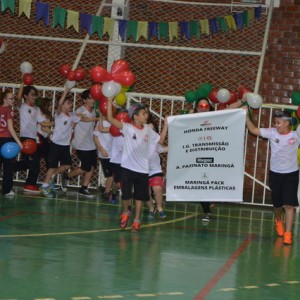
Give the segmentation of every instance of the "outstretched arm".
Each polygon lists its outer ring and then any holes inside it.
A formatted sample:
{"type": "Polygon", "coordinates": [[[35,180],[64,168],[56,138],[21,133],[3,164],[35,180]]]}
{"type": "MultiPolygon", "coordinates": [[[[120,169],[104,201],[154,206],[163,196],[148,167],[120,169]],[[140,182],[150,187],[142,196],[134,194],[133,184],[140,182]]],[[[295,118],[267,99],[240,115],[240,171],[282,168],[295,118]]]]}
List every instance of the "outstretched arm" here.
{"type": "Polygon", "coordinates": [[[262,135],[260,133],[260,129],[253,124],[248,115],[247,113],[246,116],[246,123],[247,127],[251,134],[252,133],[254,135],[258,136],[262,135]]]}
{"type": "Polygon", "coordinates": [[[18,91],[17,98],[17,106],[20,107],[22,103],[22,99],[24,87],[24,83],[22,82],[18,91]]]}
{"type": "Polygon", "coordinates": [[[113,119],[112,108],[112,102],[113,98],[111,97],[108,98],[107,116],[107,120],[113,125],[120,129],[124,128],[123,127],[123,123],[120,121],[114,118],[113,119]]]}
{"type": "Polygon", "coordinates": [[[160,139],[159,143],[162,145],[164,144],[167,134],[168,130],[168,126],[167,115],[164,120],[164,125],[160,135],[160,139]]]}
{"type": "Polygon", "coordinates": [[[69,88],[65,87],[65,89],[58,103],[57,107],[57,111],[56,112],[58,116],[61,113],[62,109],[62,104],[63,104],[65,99],[67,95],[70,90],[69,88]]]}

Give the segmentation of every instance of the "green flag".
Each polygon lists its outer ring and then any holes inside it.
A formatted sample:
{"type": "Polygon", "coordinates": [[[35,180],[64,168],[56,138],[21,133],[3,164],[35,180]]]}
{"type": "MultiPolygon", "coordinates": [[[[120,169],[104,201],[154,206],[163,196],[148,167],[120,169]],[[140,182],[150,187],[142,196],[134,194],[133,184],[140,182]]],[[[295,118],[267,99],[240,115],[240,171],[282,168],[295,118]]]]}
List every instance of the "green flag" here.
{"type": "Polygon", "coordinates": [[[63,30],[65,25],[65,20],[67,12],[67,10],[59,7],[55,7],[54,11],[53,22],[53,27],[54,29],[57,25],[61,25],[60,26],[63,30]]]}
{"type": "Polygon", "coordinates": [[[168,38],[169,36],[169,23],[167,22],[159,22],[158,39],[162,38],[160,37],[164,37],[168,38]]]}
{"type": "Polygon", "coordinates": [[[226,32],[228,31],[228,29],[226,21],[224,17],[218,17],[217,20],[218,23],[221,31],[226,32]]]}
{"type": "Polygon", "coordinates": [[[244,11],[243,14],[243,23],[244,27],[249,27],[250,24],[250,20],[248,11],[244,11]]]}
{"type": "Polygon", "coordinates": [[[129,20],[127,24],[127,38],[129,38],[130,36],[135,40],[133,41],[137,41],[138,22],[138,21],[133,20],[129,20]]]}
{"type": "Polygon", "coordinates": [[[195,20],[191,20],[193,21],[189,21],[190,33],[190,37],[192,38],[194,36],[199,37],[200,35],[199,25],[199,21],[195,20]]]}
{"type": "Polygon", "coordinates": [[[103,36],[103,17],[101,16],[92,16],[92,28],[91,32],[93,35],[96,31],[98,35],[101,40],[103,36]]]}
{"type": "Polygon", "coordinates": [[[1,3],[1,9],[3,13],[7,8],[9,8],[13,15],[15,12],[15,0],[2,0],[1,3]]]}

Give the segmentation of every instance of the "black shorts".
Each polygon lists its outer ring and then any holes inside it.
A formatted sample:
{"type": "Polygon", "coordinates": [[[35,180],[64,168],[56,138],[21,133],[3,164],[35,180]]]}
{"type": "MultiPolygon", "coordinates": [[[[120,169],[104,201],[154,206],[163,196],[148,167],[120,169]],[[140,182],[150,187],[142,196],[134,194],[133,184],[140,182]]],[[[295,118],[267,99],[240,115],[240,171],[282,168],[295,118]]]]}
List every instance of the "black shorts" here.
{"type": "Polygon", "coordinates": [[[76,153],[81,163],[81,164],[80,168],[84,171],[87,172],[91,171],[91,170],[93,166],[95,170],[97,166],[97,153],[96,149],[94,150],[76,150],[76,153]]]}
{"type": "Polygon", "coordinates": [[[269,176],[269,180],[271,191],[273,206],[276,208],[283,207],[284,205],[297,206],[299,205],[297,196],[298,192],[299,171],[297,171],[290,173],[283,174],[270,171],[269,176]]]}
{"type": "Polygon", "coordinates": [[[129,170],[130,169],[122,168],[122,180],[121,178],[122,186],[122,199],[125,200],[129,200],[133,197],[135,200],[148,201],[150,200],[149,195],[149,179],[148,174],[141,173],[129,170]]]}
{"type": "Polygon", "coordinates": [[[113,178],[114,176],[114,182],[116,183],[120,183],[121,181],[122,169],[121,164],[114,163],[110,163],[112,168],[113,178]]]}
{"type": "Polygon", "coordinates": [[[100,161],[103,173],[105,178],[111,177],[113,176],[112,167],[110,161],[110,159],[108,158],[100,158],[100,161]]]}
{"type": "Polygon", "coordinates": [[[48,167],[51,168],[56,168],[58,167],[58,163],[60,163],[60,165],[72,165],[72,161],[70,151],[70,147],[68,144],[67,146],[63,145],[58,145],[54,143],[51,141],[49,146],[48,163],[48,167]]]}

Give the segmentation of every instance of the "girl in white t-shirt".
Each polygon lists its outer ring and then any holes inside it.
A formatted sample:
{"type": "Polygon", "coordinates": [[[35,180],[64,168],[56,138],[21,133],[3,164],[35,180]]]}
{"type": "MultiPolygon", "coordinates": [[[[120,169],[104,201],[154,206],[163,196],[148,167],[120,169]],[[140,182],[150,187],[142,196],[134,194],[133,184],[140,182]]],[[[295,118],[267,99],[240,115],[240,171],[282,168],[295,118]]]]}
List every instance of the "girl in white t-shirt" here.
{"type": "Polygon", "coordinates": [[[127,226],[129,218],[129,214],[128,210],[132,196],[135,201],[135,217],[131,229],[132,232],[136,232],[140,230],[140,224],[143,202],[149,201],[149,192],[148,188],[149,184],[149,180],[148,176],[149,172],[149,161],[151,149],[151,145],[159,143],[159,137],[146,122],[148,117],[144,105],[139,103],[134,104],[129,108],[128,113],[133,122],[132,124],[122,122],[114,118],[112,114],[112,98],[109,97],[107,113],[107,118],[110,123],[120,129],[124,136],[124,145],[121,164],[122,168],[122,189],[123,211],[120,220],[120,227],[123,231],[127,226]]]}
{"type": "Polygon", "coordinates": [[[246,123],[249,130],[254,135],[269,139],[271,151],[270,166],[269,182],[271,190],[272,201],[275,214],[275,226],[278,236],[283,236],[283,242],[288,245],[292,244],[292,227],[294,219],[294,215],[295,207],[299,206],[297,197],[299,177],[299,170],[297,158],[300,140],[295,131],[290,131],[291,114],[286,111],[275,111],[274,116],[275,125],[274,128],[257,128],[247,115],[246,123]],[[285,209],[285,229],[284,227],[282,214],[285,209]]]}

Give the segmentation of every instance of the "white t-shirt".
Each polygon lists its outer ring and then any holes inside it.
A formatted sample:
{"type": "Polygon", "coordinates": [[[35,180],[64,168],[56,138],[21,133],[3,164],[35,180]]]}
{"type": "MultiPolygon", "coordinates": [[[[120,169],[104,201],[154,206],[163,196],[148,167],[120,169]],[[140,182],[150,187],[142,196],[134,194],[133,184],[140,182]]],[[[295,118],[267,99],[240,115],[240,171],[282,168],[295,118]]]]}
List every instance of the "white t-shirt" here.
{"type": "Polygon", "coordinates": [[[55,115],[55,119],[54,122],[55,124],[53,134],[51,138],[51,141],[56,144],[66,146],[70,145],[71,136],[73,131],[74,126],[80,121],[80,118],[78,117],[73,113],[66,114],[61,112],[59,115],[55,115]]]}
{"type": "MultiPolygon", "coordinates": [[[[103,158],[110,158],[111,153],[112,141],[112,137],[110,133],[104,133],[99,131],[98,128],[99,123],[97,123],[96,128],[96,129],[93,134],[97,137],[102,147],[107,151],[108,155],[108,157],[103,157],[103,156],[100,151],[99,149],[98,151],[98,157],[103,158]]],[[[107,120],[103,120],[103,127],[109,127],[111,124],[107,120]]]]}
{"type": "Polygon", "coordinates": [[[124,136],[124,147],[121,166],[130,170],[141,173],[149,174],[149,162],[151,151],[151,144],[157,144],[159,141],[159,135],[153,131],[153,129],[146,123],[142,129],[137,129],[134,125],[127,123],[123,123],[123,127],[121,131],[124,136]]]}
{"type": "Polygon", "coordinates": [[[124,144],[124,138],[122,134],[121,136],[113,137],[112,138],[112,144],[111,149],[110,162],[113,163],[117,164],[121,164],[122,160],[122,156],[124,144]]]}
{"type": "MultiPolygon", "coordinates": [[[[76,126],[74,132],[74,145],[77,150],[83,150],[87,151],[96,149],[96,146],[93,140],[94,122],[86,122],[80,121],[76,126]]],[[[94,118],[96,117],[95,109],[91,111],[93,112],[89,112],[84,106],[77,108],[76,112],[76,115],[83,115],[83,117],[94,118]]]]}
{"type": "Polygon", "coordinates": [[[37,123],[42,122],[43,119],[40,110],[37,106],[31,106],[23,102],[19,108],[20,120],[20,137],[26,137],[34,139],[38,138],[37,137],[37,123]]]}
{"type": "MultiPolygon", "coordinates": [[[[47,138],[49,135],[50,134],[46,132],[41,129],[41,127],[40,123],[38,123],[37,128],[37,132],[45,138],[47,138]]],[[[50,119],[45,115],[41,113],[42,121],[39,122],[50,122],[50,119]]]]}
{"type": "Polygon", "coordinates": [[[260,134],[261,136],[270,140],[271,155],[270,162],[270,170],[277,173],[289,173],[294,172],[298,170],[298,161],[297,157],[300,141],[295,131],[291,131],[290,133],[283,135],[284,134],[279,134],[276,128],[260,128],[260,134]]]}
{"type": "Polygon", "coordinates": [[[152,154],[150,155],[149,164],[149,176],[151,176],[155,174],[162,173],[161,160],[161,159],[159,154],[165,152],[165,151],[164,147],[159,144],[155,145],[151,145],[151,150],[152,154]]]}

